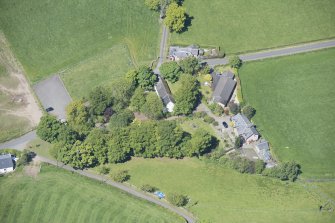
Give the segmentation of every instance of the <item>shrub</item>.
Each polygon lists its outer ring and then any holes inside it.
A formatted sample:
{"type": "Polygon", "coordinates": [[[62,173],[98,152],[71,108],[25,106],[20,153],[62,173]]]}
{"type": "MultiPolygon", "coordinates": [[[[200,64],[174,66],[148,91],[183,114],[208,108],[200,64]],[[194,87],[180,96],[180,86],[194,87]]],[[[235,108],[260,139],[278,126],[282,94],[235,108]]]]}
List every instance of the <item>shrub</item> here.
{"type": "Polygon", "coordinates": [[[262,173],[265,168],[265,164],[263,160],[257,160],[255,163],[255,173],[260,174],[262,173]]]}
{"type": "Polygon", "coordinates": [[[167,200],[172,204],[179,207],[184,206],[188,203],[188,199],[187,196],[179,194],[173,193],[167,196],[167,200]]]}
{"type": "Polygon", "coordinates": [[[301,173],[300,167],[301,166],[293,161],[291,162],[289,162],[283,163],[273,168],[264,170],[262,174],[265,176],[268,176],[278,178],[281,180],[288,180],[295,181],[300,173],[301,173]]]}
{"type": "Polygon", "coordinates": [[[215,103],[211,104],[208,106],[213,113],[218,116],[221,116],[224,112],[224,108],[221,106],[215,103]]]}
{"type": "Polygon", "coordinates": [[[255,115],[256,111],[254,108],[249,105],[245,106],[242,110],[242,112],[249,120],[255,115]]]}
{"type": "Polygon", "coordinates": [[[110,168],[107,166],[103,165],[98,168],[98,173],[102,175],[105,175],[109,173],[110,172],[110,168]]]}
{"type": "Polygon", "coordinates": [[[17,166],[20,166],[29,164],[29,162],[31,162],[33,157],[35,156],[35,153],[27,150],[24,150],[21,155],[17,163],[17,166]]]}
{"type": "Polygon", "coordinates": [[[204,117],[204,121],[207,123],[210,123],[211,124],[215,122],[215,119],[207,115],[204,117]]]}
{"type": "Polygon", "coordinates": [[[158,11],[160,8],[160,0],[145,0],[145,5],[151,10],[158,11]]]}
{"type": "Polygon", "coordinates": [[[227,59],[229,59],[229,65],[233,68],[240,68],[242,64],[242,61],[238,56],[234,55],[232,56],[231,56],[227,59]]]}
{"type": "Polygon", "coordinates": [[[119,182],[121,183],[126,181],[130,179],[130,175],[128,174],[128,170],[120,170],[115,173],[113,173],[112,172],[111,177],[114,181],[119,182]]]}
{"type": "Polygon", "coordinates": [[[218,126],[220,124],[216,121],[215,121],[212,123],[214,126],[218,126]]]}
{"type": "Polygon", "coordinates": [[[239,148],[242,147],[243,143],[243,138],[241,136],[237,136],[239,137],[236,137],[235,142],[235,148],[239,148]]]}
{"type": "Polygon", "coordinates": [[[206,112],[195,112],[193,115],[194,118],[203,118],[207,115],[206,112]]]}
{"type": "Polygon", "coordinates": [[[145,184],[141,186],[141,190],[145,191],[146,192],[152,193],[158,190],[159,189],[155,187],[148,184],[145,184]]]}
{"type": "Polygon", "coordinates": [[[231,113],[233,113],[235,115],[240,112],[240,108],[238,104],[231,102],[229,102],[228,106],[231,113]]]}

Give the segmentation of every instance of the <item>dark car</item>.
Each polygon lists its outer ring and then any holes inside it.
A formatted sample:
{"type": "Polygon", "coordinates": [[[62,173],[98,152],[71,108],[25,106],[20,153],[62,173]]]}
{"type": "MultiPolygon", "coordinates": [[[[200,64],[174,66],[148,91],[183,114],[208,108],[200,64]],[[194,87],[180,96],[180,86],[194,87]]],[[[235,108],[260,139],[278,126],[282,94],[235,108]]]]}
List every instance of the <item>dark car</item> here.
{"type": "Polygon", "coordinates": [[[228,124],[225,122],[222,123],[225,128],[228,128],[228,124]]]}
{"type": "Polygon", "coordinates": [[[49,107],[45,109],[47,111],[45,112],[49,112],[55,110],[51,107],[49,107]]]}

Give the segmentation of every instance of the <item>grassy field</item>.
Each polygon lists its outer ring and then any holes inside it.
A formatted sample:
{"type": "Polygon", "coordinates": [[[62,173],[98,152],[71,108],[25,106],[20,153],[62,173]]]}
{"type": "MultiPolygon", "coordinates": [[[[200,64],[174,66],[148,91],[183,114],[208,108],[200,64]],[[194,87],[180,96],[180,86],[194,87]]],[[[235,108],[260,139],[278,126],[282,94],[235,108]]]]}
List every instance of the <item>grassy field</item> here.
{"type": "Polygon", "coordinates": [[[157,187],[167,194],[173,192],[177,192],[189,196],[190,201],[187,207],[193,213],[201,220],[209,220],[214,223],[221,223],[230,222],[239,223],[249,222],[266,223],[271,222],[310,223],[321,222],[325,223],[334,221],[335,217],[334,213],[319,212],[318,208],[323,201],[319,200],[317,196],[306,191],[300,183],[287,183],[277,180],[254,175],[246,175],[240,174],[232,170],[227,169],[195,159],[185,159],[181,160],[165,159],[144,159],[136,158],[123,164],[112,165],[112,170],[123,169],[128,169],[131,176],[130,183],[139,187],[144,184],[149,184],[157,187]]]}
{"type": "Polygon", "coordinates": [[[335,122],[334,109],[335,111],[335,90],[334,86],[335,80],[335,65],[334,61],[335,55],[335,49],[328,50],[281,58],[249,63],[243,65],[240,74],[242,82],[242,89],[245,100],[257,109],[257,113],[253,120],[264,137],[269,140],[272,145],[273,151],[280,161],[295,160],[302,165],[303,177],[318,177],[335,178],[335,153],[333,141],[335,132],[334,126],[335,122]]]}
{"type": "Polygon", "coordinates": [[[203,46],[221,46],[228,53],[233,53],[250,51],[287,45],[296,43],[335,37],[335,5],[333,0],[294,0],[296,1],[284,0],[280,1],[276,0],[255,0],[251,1],[243,0],[187,0],[183,3],[189,15],[194,17],[187,32],[180,34],[173,34],[170,42],[176,44],[199,44],[203,46]]]}
{"type": "Polygon", "coordinates": [[[73,98],[78,98],[88,96],[89,90],[93,88],[102,84],[104,85],[111,86],[114,79],[123,75],[131,68],[133,67],[132,61],[127,49],[126,45],[116,45],[111,48],[97,55],[74,66],[67,70],[62,74],[62,78],[68,91],[73,98]]]}
{"type": "Polygon", "coordinates": [[[32,151],[41,156],[48,158],[48,159],[55,160],[55,159],[49,152],[52,147],[52,144],[49,143],[40,139],[41,138],[36,138],[27,144],[25,149],[32,151]]]}
{"type": "MultiPolygon", "coordinates": [[[[4,32],[16,54],[28,74],[29,79],[34,83],[52,73],[62,70],[74,64],[98,54],[115,45],[122,43],[126,45],[130,55],[134,64],[150,61],[156,57],[158,48],[159,32],[158,14],[147,9],[142,0],[124,1],[117,1],[101,0],[98,5],[95,1],[84,0],[64,1],[50,1],[46,2],[42,0],[22,1],[18,0],[8,1],[0,1],[0,27],[4,32]]],[[[121,57],[125,55],[117,55],[121,57]]],[[[111,59],[110,63],[114,63],[111,59]]]]}
{"type": "Polygon", "coordinates": [[[19,172],[7,177],[0,177],[0,216],[1,222],[67,222],[160,222],[183,222],[183,220],[164,209],[122,193],[118,190],[111,187],[69,172],[50,166],[43,165],[41,171],[36,179],[19,172]]]}

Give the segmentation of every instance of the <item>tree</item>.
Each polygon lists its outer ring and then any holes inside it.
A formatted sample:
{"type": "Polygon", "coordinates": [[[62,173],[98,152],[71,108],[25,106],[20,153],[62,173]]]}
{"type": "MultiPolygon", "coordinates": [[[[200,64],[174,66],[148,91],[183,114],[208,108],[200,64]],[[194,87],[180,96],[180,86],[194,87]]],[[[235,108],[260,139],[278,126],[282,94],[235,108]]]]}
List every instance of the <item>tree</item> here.
{"type": "Polygon", "coordinates": [[[114,128],[125,127],[129,125],[134,119],[135,118],[133,112],[127,109],[124,110],[119,112],[120,113],[115,114],[110,118],[109,125],[110,128],[114,128]]]}
{"type": "Polygon", "coordinates": [[[112,102],[111,94],[110,90],[105,87],[100,86],[95,88],[89,93],[90,113],[93,115],[103,115],[103,114],[107,107],[111,106],[112,102]]]}
{"type": "Polygon", "coordinates": [[[181,68],[180,67],[177,62],[173,61],[169,62],[167,62],[162,64],[159,69],[162,76],[166,79],[173,83],[175,83],[179,78],[182,72],[181,68]]]}
{"type": "Polygon", "coordinates": [[[236,137],[235,142],[235,148],[239,148],[242,147],[243,143],[243,138],[241,136],[237,136],[239,137],[236,137]]]}
{"type": "Polygon", "coordinates": [[[145,0],[145,5],[151,10],[157,11],[159,10],[161,6],[160,5],[160,0],[145,0]]]}
{"type": "Polygon", "coordinates": [[[192,56],[190,56],[180,61],[179,64],[181,68],[184,73],[193,75],[197,73],[201,68],[201,66],[198,59],[192,56]]]}
{"type": "Polygon", "coordinates": [[[125,108],[129,105],[131,97],[135,89],[135,83],[132,81],[126,78],[119,78],[115,80],[114,80],[112,84],[111,91],[113,106],[112,106],[114,111],[119,111],[125,108]]]}
{"type": "Polygon", "coordinates": [[[192,137],[190,141],[191,147],[189,151],[189,156],[198,156],[202,155],[207,152],[212,148],[214,140],[213,141],[213,136],[212,136],[207,132],[202,129],[198,129],[192,136],[192,137]]]}
{"type": "Polygon", "coordinates": [[[106,130],[104,130],[96,128],[91,131],[85,140],[85,143],[88,145],[93,149],[93,153],[95,157],[97,160],[97,164],[105,164],[107,161],[108,160],[107,153],[108,152],[107,143],[109,135],[108,135],[106,130]]]}
{"type": "Polygon", "coordinates": [[[82,135],[87,135],[93,126],[93,122],[90,118],[89,112],[87,107],[85,106],[84,101],[80,100],[75,100],[68,105],[66,109],[67,117],[68,124],[77,132],[82,135]]]}
{"type": "Polygon", "coordinates": [[[142,89],[147,90],[149,91],[153,89],[154,85],[158,80],[157,75],[153,73],[152,69],[146,66],[141,66],[137,71],[137,77],[136,79],[138,84],[142,89]]]}
{"type": "Polygon", "coordinates": [[[107,151],[108,161],[110,163],[118,163],[123,162],[129,159],[130,157],[130,132],[129,128],[116,128],[110,133],[109,137],[109,141],[107,143],[107,147],[108,153],[107,151]]]}
{"type": "Polygon", "coordinates": [[[188,199],[187,196],[180,194],[174,193],[167,195],[167,200],[172,204],[179,207],[184,206],[188,203],[188,199]]]}
{"type": "Polygon", "coordinates": [[[46,115],[42,117],[37,128],[37,130],[36,134],[43,140],[51,143],[57,141],[61,130],[62,128],[62,123],[59,122],[54,116],[50,115],[46,115]]]}
{"type": "Polygon", "coordinates": [[[233,102],[229,102],[228,105],[228,107],[231,113],[233,113],[235,115],[240,112],[240,108],[239,105],[233,102]]]}
{"type": "Polygon", "coordinates": [[[141,111],[143,106],[146,102],[145,94],[143,89],[139,87],[137,87],[130,101],[130,106],[133,111],[137,111],[137,112],[141,111]]]}
{"type": "Polygon", "coordinates": [[[120,170],[114,173],[112,171],[111,177],[114,181],[119,182],[121,183],[126,181],[130,179],[130,174],[129,176],[128,170],[120,170]]]}
{"type": "Polygon", "coordinates": [[[234,55],[232,57],[231,55],[228,59],[229,61],[229,65],[233,68],[240,68],[242,64],[242,61],[238,56],[234,55]]]}
{"type": "Polygon", "coordinates": [[[256,111],[254,108],[249,105],[245,106],[242,110],[242,112],[250,121],[251,119],[254,115],[255,115],[256,111]]]}
{"type": "Polygon", "coordinates": [[[88,167],[92,167],[94,166],[99,162],[94,154],[94,151],[93,146],[87,143],[83,143],[79,141],[76,141],[76,142],[69,151],[67,151],[63,157],[63,162],[70,165],[75,168],[82,169],[88,167]]]}
{"type": "Polygon", "coordinates": [[[142,109],[141,111],[148,117],[152,119],[159,119],[163,117],[163,104],[161,100],[157,95],[157,94],[153,92],[149,92],[146,97],[146,101],[144,105],[143,104],[142,109]]]}
{"type": "Polygon", "coordinates": [[[191,114],[195,107],[198,101],[199,93],[199,85],[196,78],[190,75],[186,74],[185,74],[180,77],[181,86],[177,91],[175,95],[175,101],[176,101],[174,114],[179,115],[183,115],[181,114],[187,115],[191,114]]]}
{"type": "Polygon", "coordinates": [[[164,19],[164,23],[170,30],[171,31],[180,32],[184,29],[185,25],[186,17],[186,12],[185,8],[178,5],[177,3],[173,2],[168,7],[166,11],[166,16],[164,19]]]}
{"type": "Polygon", "coordinates": [[[279,164],[279,165],[274,167],[270,169],[265,169],[262,173],[263,175],[273,177],[278,178],[281,180],[288,180],[295,181],[301,172],[300,168],[301,168],[299,164],[298,164],[294,161],[290,161],[292,162],[287,162],[279,164]]]}

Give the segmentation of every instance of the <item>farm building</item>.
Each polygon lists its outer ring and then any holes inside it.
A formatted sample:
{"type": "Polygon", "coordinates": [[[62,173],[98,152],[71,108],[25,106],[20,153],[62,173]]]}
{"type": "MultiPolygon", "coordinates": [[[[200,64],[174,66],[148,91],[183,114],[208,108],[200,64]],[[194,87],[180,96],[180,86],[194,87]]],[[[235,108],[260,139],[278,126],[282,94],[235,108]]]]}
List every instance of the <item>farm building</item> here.
{"type": "Polygon", "coordinates": [[[261,142],[256,145],[255,144],[255,149],[259,157],[265,162],[267,162],[271,160],[271,156],[269,148],[269,145],[267,141],[266,140],[262,140],[261,142]]]}
{"type": "Polygon", "coordinates": [[[0,174],[9,173],[7,172],[12,172],[14,169],[14,164],[12,159],[11,154],[7,154],[3,155],[0,155],[0,174]]]}
{"type": "Polygon", "coordinates": [[[155,89],[157,94],[161,99],[168,112],[173,112],[174,107],[175,103],[173,97],[172,97],[170,89],[166,81],[162,77],[158,76],[159,80],[155,86],[155,89]]]}
{"type": "Polygon", "coordinates": [[[260,136],[260,135],[253,124],[249,121],[247,117],[240,113],[232,117],[232,120],[234,124],[234,129],[235,133],[243,138],[245,142],[249,144],[250,143],[258,140],[260,136]]]}
{"type": "Polygon", "coordinates": [[[216,74],[212,75],[213,80],[212,87],[213,91],[212,98],[212,102],[217,103],[224,107],[228,104],[232,96],[235,89],[237,83],[234,79],[234,74],[228,71],[229,72],[225,72],[222,74],[216,74]]]}
{"type": "Polygon", "coordinates": [[[169,58],[172,60],[178,61],[190,56],[198,57],[201,55],[203,55],[203,49],[202,51],[199,47],[193,45],[186,47],[172,46],[170,47],[169,52],[169,58]]]}

